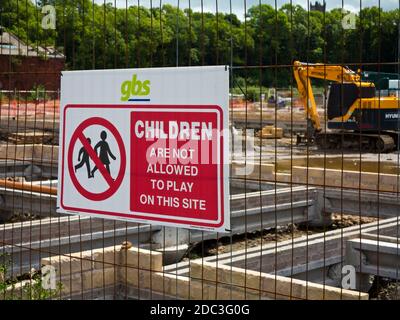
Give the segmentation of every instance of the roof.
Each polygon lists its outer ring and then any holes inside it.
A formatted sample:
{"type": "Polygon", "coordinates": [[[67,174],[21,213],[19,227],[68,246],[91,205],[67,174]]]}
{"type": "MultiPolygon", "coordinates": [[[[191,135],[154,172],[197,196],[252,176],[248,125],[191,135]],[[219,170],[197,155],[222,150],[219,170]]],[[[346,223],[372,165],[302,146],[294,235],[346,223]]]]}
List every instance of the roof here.
{"type": "Polygon", "coordinates": [[[63,54],[57,51],[52,47],[31,46],[27,44],[21,40],[15,35],[6,31],[0,26],[0,55],[26,56],[33,57],[44,56],[50,58],[66,58],[63,54]]]}

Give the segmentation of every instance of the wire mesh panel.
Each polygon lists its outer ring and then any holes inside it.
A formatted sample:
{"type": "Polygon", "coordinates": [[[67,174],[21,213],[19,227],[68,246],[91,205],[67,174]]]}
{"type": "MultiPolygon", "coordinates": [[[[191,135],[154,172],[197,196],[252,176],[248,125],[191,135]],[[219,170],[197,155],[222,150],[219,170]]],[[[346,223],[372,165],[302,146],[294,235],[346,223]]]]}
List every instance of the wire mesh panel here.
{"type": "MultiPolygon", "coordinates": [[[[0,0],[0,299],[153,299],[338,300],[399,299],[399,150],[400,114],[399,96],[400,4],[393,1],[366,1],[212,0],[113,0],[0,0]],[[60,84],[63,71],[172,67],[190,67],[225,66],[229,73],[229,184],[230,231],[220,232],[99,218],[88,215],[58,213],[57,200],[60,137],[60,84]]],[[[86,170],[83,162],[75,170],[86,170]]]]}

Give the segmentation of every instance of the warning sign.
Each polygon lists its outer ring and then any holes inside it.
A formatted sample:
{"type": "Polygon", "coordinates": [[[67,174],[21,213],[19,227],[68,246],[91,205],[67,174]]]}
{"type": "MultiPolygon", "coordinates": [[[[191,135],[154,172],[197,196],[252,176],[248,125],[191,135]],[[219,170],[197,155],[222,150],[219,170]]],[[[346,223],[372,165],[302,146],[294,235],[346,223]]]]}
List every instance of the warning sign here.
{"type": "Polygon", "coordinates": [[[74,214],[88,214],[92,216],[205,230],[226,231],[230,228],[229,222],[228,131],[228,71],[223,67],[208,67],[204,68],[179,68],[100,71],[78,72],[64,72],[62,80],[62,116],[61,120],[58,212],[74,214]],[[137,98],[132,93],[138,94],[138,83],[143,87],[145,82],[148,95],[137,98]],[[85,90],[85,85],[97,84],[97,91],[85,90]],[[112,92],[109,88],[114,82],[117,89],[112,92]],[[181,90],[173,89],[180,84],[181,90]],[[177,80],[171,82],[171,76],[177,80]]]}
{"type": "Polygon", "coordinates": [[[194,222],[198,225],[211,226],[223,223],[223,204],[222,200],[223,184],[218,182],[218,178],[223,172],[223,162],[218,160],[222,155],[223,137],[218,134],[222,125],[222,110],[217,106],[190,106],[182,110],[178,107],[171,106],[140,109],[131,113],[132,124],[131,157],[131,208],[132,212],[147,212],[138,217],[168,221],[183,221],[194,222]],[[164,217],[159,216],[160,211],[164,213],[164,217]]]}
{"type": "Polygon", "coordinates": [[[98,201],[105,200],[114,194],[120,185],[124,177],[126,162],[126,155],[123,141],[118,131],[110,122],[103,118],[94,117],[85,120],[79,125],[73,134],[69,144],[68,155],[68,168],[71,179],[77,191],[86,198],[91,200],[98,201]],[[105,191],[98,193],[94,193],[85,189],[79,181],[75,173],[77,170],[82,168],[85,165],[87,172],[87,179],[93,178],[97,169],[109,187],[105,191]],[[111,133],[117,142],[120,160],[120,167],[116,178],[112,178],[110,170],[110,157],[115,161],[117,156],[114,156],[107,140],[107,131],[111,133]],[[93,148],[91,144],[93,138],[86,137],[83,131],[87,128],[94,125],[101,126],[99,135],[96,136],[100,139],[93,148]],[[77,164],[74,164],[74,150],[77,145],[78,141],[82,146],[79,150],[77,164]],[[93,167],[90,166],[93,162],[93,167]]]}

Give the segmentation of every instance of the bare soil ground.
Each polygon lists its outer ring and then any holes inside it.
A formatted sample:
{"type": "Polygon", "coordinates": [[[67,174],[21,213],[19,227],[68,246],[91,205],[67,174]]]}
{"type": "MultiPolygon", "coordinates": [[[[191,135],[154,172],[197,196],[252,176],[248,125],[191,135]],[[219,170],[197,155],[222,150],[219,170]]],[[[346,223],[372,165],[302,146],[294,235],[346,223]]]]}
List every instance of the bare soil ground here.
{"type": "Polygon", "coordinates": [[[5,222],[8,223],[12,223],[30,221],[39,220],[40,218],[40,216],[34,215],[28,212],[14,212],[14,214],[5,222]]]}
{"type": "Polygon", "coordinates": [[[286,226],[265,230],[261,232],[256,232],[222,238],[218,241],[214,240],[207,240],[195,246],[184,259],[185,260],[209,256],[240,250],[270,243],[288,240],[300,237],[302,236],[315,234],[348,227],[373,222],[378,220],[376,218],[362,217],[351,215],[332,214],[333,222],[331,226],[323,228],[314,228],[303,225],[295,225],[291,224],[286,226]]]}
{"type": "Polygon", "coordinates": [[[395,280],[379,277],[374,277],[374,278],[372,286],[369,292],[371,301],[372,300],[400,300],[400,282],[395,280]]]}
{"type": "Polygon", "coordinates": [[[380,289],[378,293],[377,300],[400,300],[400,284],[399,282],[391,281],[390,283],[380,289]]]}
{"type": "MultiPolygon", "coordinates": [[[[29,212],[29,208],[25,209],[27,210],[22,211],[18,210],[14,210],[14,211],[11,217],[2,222],[4,223],[10,223],[21,222],[40,219],[40,216],[34,215],[29,212]]],[[[7,177],[6,180],[9,181],[19,182],[23,182],[25,181],[25,177],[7,177]]]]}

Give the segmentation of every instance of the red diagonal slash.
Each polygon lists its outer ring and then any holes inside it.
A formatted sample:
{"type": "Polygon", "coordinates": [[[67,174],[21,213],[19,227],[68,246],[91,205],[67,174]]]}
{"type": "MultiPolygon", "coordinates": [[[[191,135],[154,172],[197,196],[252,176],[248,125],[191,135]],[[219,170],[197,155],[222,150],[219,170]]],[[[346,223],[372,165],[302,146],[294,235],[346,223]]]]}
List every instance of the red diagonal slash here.
{"type": "Polygon", "coordinates": [[[114,184],[114,181],[111,176],[106,169],[104,165],[99,158],[94,150],[88,142],[86,137],[83,135],[83,131],[78,133],[78,138],[87,152],[89,156],[95,164],[106,181],[110,187],[114,184]]]}
{"type": "Polygon", "coordinates": [[[96,117],[92,117],[83,121],[75,130],[71,137],[68,149],[68,168],[71,180],[77,191],[85,198],[94,201],[102,201],[109,198],[117,191],[123,180],[126,166],[126,154],[124,146],[124,142],[120,134],[113,124],[104,118],[96,117]],[[111,134],[115,137],[119,149],[120,165],[118,176],[114,179],[112,178],[99,158],[94,150],[87,141],[87,139],[84,134],[84,130],[93,125],[99,125],[108,129],[111,134]],[[96,193],[91,192],[82,187],[75,174],[73,161],[74,149],[78,140],[82,144],[90,158],[95,163],[97,167],[109,186],[104,192],[96,193]]]}

